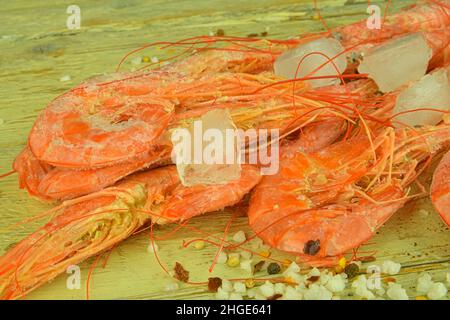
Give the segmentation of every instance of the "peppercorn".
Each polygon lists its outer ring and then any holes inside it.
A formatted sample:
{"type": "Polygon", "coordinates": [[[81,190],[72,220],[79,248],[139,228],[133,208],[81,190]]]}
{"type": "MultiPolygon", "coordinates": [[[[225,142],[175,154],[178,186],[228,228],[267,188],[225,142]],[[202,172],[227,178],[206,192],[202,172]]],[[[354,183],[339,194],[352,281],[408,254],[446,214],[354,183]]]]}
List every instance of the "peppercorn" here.
{"type": "Polygon", "coordinates": [[[318,253],[320,249],[320,241],[319,239],[317,240],[309,240],[304,246],[304,250],[303,248],[304,253],[310,255],[314,255],[318,253]]]}
{"type": "Polygon", "coordinates": [[[268,274],[273,275],[271,274],[276,274],[280,273],[281,269],[280,265],[277,263],[273,262],[268,265],[267,270],[268,274]]]}
{"type": "Polygon", "coordinates": [[[350,263],[352,264],[348,264],[344,269],[344,271],[347,275],[349,280],[350,279],[351,279],[358,275],[359,271],[359,268],[357,264],[353,263],[350,263]]]}

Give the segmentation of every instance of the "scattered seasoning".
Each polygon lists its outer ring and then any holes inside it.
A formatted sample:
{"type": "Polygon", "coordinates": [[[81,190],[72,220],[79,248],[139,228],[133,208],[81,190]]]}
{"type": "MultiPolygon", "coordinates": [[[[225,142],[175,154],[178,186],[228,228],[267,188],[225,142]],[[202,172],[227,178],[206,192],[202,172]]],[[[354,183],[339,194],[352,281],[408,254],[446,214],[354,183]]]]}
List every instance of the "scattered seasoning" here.
{"type": "Polygon", "coordinates": [[[277,263],[273,262],[268,265],[267,270],[268,274],[270,274],[271,275],[280,273],[281,269],[280,265],[277,263]]]}
{"type": "Polygon", "coordinates": [[[291,266],[292,261],[288,259],[284,259],[283,262],[283,266],[285,267],[289,267],[290,264],[291,266]]]}
{"type": "Polygon", "coordinates": [[[347,258],[343,257],[338,261],[338,264],[342,269],[345,268],[346,264],[346,259],[347,258]]]}
{"type": "Polygon", "coordinates": [[[267,298],[267,300],[276,300],[282,297],[282,294],[274,294],[274,295],[267,298]]]}
{"type": "Polygon", "coordinates": [[[320,249],[320,240],[309,240],[305,245],[303,251],[306,254],[310,255],[314,255],[318,253],[320,249]]]}
{"type": "Polygon", "coordinates": [[[204,248],[205,246],[205,242],[200,240],[198,241],[196,241],[194,245],[195,249],[200,250],[204,248]]]}
{"type": "Polygon", "coordinates": [[[359,256],[358,261],[365,262],[372,262],[376,260],[377,259],[373,256],[362,256],[364,257],[360,257],[359,256]]]}
{"type": "Polygon", "coordinates": [[[251,33],[246,36],[249,38],[259,37],[258,36],[258,34],[256,33],[251,33]]]}
{"type": "Polygon", "coordinates": [[[246,279],[245,284],[247,288],[253,288],[255,285],[255,281],[252,279],[246,279]]]}
{"type": "Polygon", "coordinates": [[[209,278],[208,279],[208,291],[211,292],[217,292],[219,287],[222,285],[222,279],[218,277],[211,277],[209,278]]]}
{"type": "Polygon", "coordinates": [[[384,279],[384,282],[389,283],[395,283],[396,281],[396,279],[391,277],[388,277],[384,279]]]}
{"type": "Polygon", "coordinates": [[[350,279],[351,279],[358,275],[359,271],[359,268],[357,264],[353,263],[350,263],[352,264],[348,264],[344,269],[344,271],[347,275],[349,280],[350,279]]]}
{"type": "Polygon", "coordinates": [[[230,267],[237,267],[240,263],[239,254],[231,254],[228,256],[227,265],[230,267]]]}
{"type": "Polygon", "coordinates": [[[344,270],[344,268],[342,266],[338,265],[334,268],[334,272],[337,274],[338,274],[342,273],[344,270]]]}
{"type": "Polygon", "coordinates": [[[261,31],[261,36],[264,37],[268,36],[268,32],[266,31],[262,32],[261,31]]]}
{"type": "Polygon", "coordinates": [[[262,260],[260,261],[256,264],[254,265],[253,269],[253,273],[257,273],[257,272],[261,271],[262,268],[265,263],[265,262],[266,261],[262,260]]]}
{"type": "Polygon", "coordinates": [[[320,276],[312,276],[307,279],[307,280],[313,283],[318,281],[320,278],[320,276]]]}
{"type": "Polygon", "coordinates": [[[259,252],[259,255],[267,258],[268,257],[269,257],[271,253],[269,253],[271,252],[267,250],[263,250],[259,252]]]}
{"type": "Polygon", "coordinates": [[[217,29],[216,34],[216,36],[224,36],[225,35],[225,31],[222,29],[217,29]]]}
{"type": "Polygon", "coordinates": [[[175,278],[180,281],[183,282],[188,282],[189,278],[189,272],[184,269],[182,265],[178,262],[177,261],[174,268],[175,274],[175,278]]]}

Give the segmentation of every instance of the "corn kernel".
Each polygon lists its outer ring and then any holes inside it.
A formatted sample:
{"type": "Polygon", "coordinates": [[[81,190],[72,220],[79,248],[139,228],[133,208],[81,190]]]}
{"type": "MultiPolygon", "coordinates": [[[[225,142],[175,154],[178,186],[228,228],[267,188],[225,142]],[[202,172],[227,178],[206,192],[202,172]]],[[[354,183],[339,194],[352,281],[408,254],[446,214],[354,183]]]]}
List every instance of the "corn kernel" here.
{"type": "Polygon", "coordinates": [[[259,255],[267,258],[268,257],[271,255],[271,252],[267,250],[263,250],[259,252],[259,255]]]}
{"type": "Polygon", "coordinates": [[[286,284],[297,285],[298,283],[291,277],[284,277],[284,279],[283,279],[286,284]]]}
{"type": "Polygon", "coordinates": [[[246,287],[249,288],[253,288],[255,285],[255,281],[252,279],[247,279],[245,282],[246,287]]]}
{"type": "Polygon", "coordinates": [[[338,265],[343,269],[344,269],[346,265],[346,259],[347,258],[343,257],[339,260],[338,265]]]}
{"type": "Polygon", "coordinates": [[[288,259],[284,259],[282,262],[283,266],[288,267],[290,264],[291,266],[292,261],[288,259]]]}
{"type": "Polygon", "coordinates": [[[240,266],[239,255],[230,254],[227,261],[227,265],[230,267],[237,267],[239,264],[240,266]]]}
{"type": "Polygon", "coordinates": [[[418,296],[417,295],[416,300],[428,300],[426,296],[418,296]]]}
{"type": "Polygon", "coordinates": [[[147,63],[151,61],[151,59],[147,56],[143,56],[142,58],[142,62],[147,63]]]}
{"type": "Polygon", "coordinates": [[[198,250],[200,250],[204,248],[205,246],[205,242],[200,240],[201,241],[196,241],[194,245],[194,248],[198,250]]]}

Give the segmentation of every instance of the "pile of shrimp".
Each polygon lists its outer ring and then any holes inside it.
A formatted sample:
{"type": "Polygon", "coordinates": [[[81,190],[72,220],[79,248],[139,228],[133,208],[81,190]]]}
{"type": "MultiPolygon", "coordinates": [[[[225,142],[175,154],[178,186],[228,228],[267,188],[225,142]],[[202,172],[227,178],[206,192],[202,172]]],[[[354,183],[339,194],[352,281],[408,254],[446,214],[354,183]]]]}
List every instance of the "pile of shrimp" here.
{"type": "MultiPolygon", "coordinates": [[[[14,161],[13,168],[18,176],[20,186],[39,199],[58,203],[54,208],[28,220],[49,217],[50,221],[17,244],[0,258],[0,298],[18,299],[64,272],[70,266],[107,251],[137,232],[156,224],[180,223],[196,216],[239,205],[246,199],[249,225],[256,235],[272,247],[298,256],[306,261],[330,264],[368,240],[399,209],[409,201],[429,194],[417,179],[435,157],[444,153],[450,142],[450,125],[443,120],[437,125],[412,128],[395,122],[394,105],[400,90],[383,94],[372,80],[356,71],[362,51],[415,31],[423,34],[433,52],[428,71],[448,67],[450,12],[448,0],[417,5],[385,18],[381,30],[368,30],[364,21],[321,33],[305,35],[286,40],[204,36],[171,43],[163,42],[147,45],[126,55],[119,64],[118,71],[129,56],[153,46],[183,49],[180,54],[167,60],[167,64],[150,65],[144,70],[126,73],[120,72],[90,79],[52,100],[39,115],[30,132],[26,146],[14,161]],[[170,133],[173,128],[185,127],[209,111],[217,108],[228,109],[237,128],[276,129],[280,131],[280,169],[275,175],[261,176],[258,164],[242,166],[240,178],[225,184],[185,186],[181,182],[176,166],[172,163],[170,133]],[[274,62],[283,52],[314,40],[333,36],[341,43],[350,62],[345,72],[336,77],[341,83],[314,89],[309,83],[314,74],[304,78],[286,79],[274,74],[274,62]]],[[[446,153],[436,170],[431,187],[431,199],[444,221],[450,226],[450,153],[446,153]]]]}

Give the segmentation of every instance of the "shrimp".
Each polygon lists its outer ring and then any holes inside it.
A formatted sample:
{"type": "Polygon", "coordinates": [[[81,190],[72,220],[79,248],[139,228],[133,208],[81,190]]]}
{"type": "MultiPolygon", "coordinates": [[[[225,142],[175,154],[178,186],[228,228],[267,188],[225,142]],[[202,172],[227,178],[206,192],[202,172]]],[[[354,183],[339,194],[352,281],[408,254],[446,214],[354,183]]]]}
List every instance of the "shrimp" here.
{"type": "Polygon", "coordinates": [[[432,57],[429,63],[429,70],[445,65],[448,62],[450,38],[450,8],[446,3],[436,1],[429,4],[417,5],[393,15],[386,17],[382,23],[381,29],[368,29],[365,20],[345,26],[337,28],[332,32],[333,37],[341,41],[342,44],[348,51],[346,55],[348,62],[346,73],[354,73],[367,51],[374,47],[393,39],[401,38],[407,34],[419,32],[423,35],[427,43],[432,50],[432,57]]]}
{"type": "Polygon", "coordinates": [[[55,216],[44,226],[24,239],[0,258],[0,299],[14,299],[22,297],[27,293],[44,284],[66,270],[68,266],[79,263],[84,260],[107,250],[135,233],[150,223],[163,224],[185,220],[204,213],[219,210],[237,203],[260,181],[259,169],[251,166],[244,166],[239,179],[223,185],[184,187],[180,183],[175,166],[172,165],[132,175],[114,186],[89,195],[65,202],[51,211],[55,216]]]}
{"type": "Polygon", "coordinates": [[[78,170],[50,166],[36,159],[27,146],[16,159],[13,165],[13,169],[19,174],[20,188],[26,188],[30,195],[35,196],[46,201],[71,199],[103,189],[111,185],[132,173],[140,170],[153,168],[170,163],[171,144],[166,143],[159,143],[148,151],[128,161],[114,165],[96,169],[78,170]]]}
{"type": "Polygon", "coordinates": [[[444,156],[440,162],[434,173],[431,188],[431,198],[435,208],[442,218],[445,223],[450,227],[450,150],[444,156]]]}
{"type": "Polygon", "coordinates": [[[413,6],[396,14],[386,16],[382,22],[381,29],[369,29],[367,26],[367,21],[363,20],[352,24],[336,28],[333,33],[342,43],[344,47],[349,47],[360,46],[364,44],[377,43],[385,41],[397,36],[409,33],[421,31],[431,31],[448,27],[450,24],[450,9],[448,0],[442,1],[433,1],[429,3],[413,6]]]}
{"type": "MultiPolygon", "coordinates": [[[[13,167],[19,174],[20,187],[27,189],[31,195],[36,196],[44,200],[53,200],[68,199],[94,192],[113,184],[127,175],[137,171],[171,162],[170,155],[172,147],[170,141],[170,134],[172,129],[189,125],[193,121],[213,108],[228,108],[237,127],[244,130],[250,128],[257,129],[278,129],[281,135],[314,124],[310,122],[319,122],[340,113],[340,128],[344,128],[347,110],[334,106],[334,101],[329,101],[330,97],[339,101],[343,106],[347,104],[339,100],[347,92],[343,87],[347,87],[348,92],[354,99],[360,101],[364,96],[373,94],[376,90],[376,86],[370,85],[370,81],[361,82],[357,87],[352,84],[317,91],[309,90],[305,83],[296,83],[294,92],[293,84],[289,83],[266,87],[278,79],[271,74],[259,75],[231,74],[223,74],[207,80],[208,86],[197,88],[197,91],[185,96],[184,92],[176,92],[171,95],[184,104],[177,107],[171,121],[162,136],[146,151],[122,162],[98,168],[69,168],[49,165],[44,161],[40,161],[28,148],[17,157],[13,167]],[[211,83],[217,84],[216,88],[223,88],[222,92],[226,92],[227,96],[209,100],[215,91],[209,87],[211,83]],[[292,103],[293,96],[296,100],[294,106],[292,103]],[[208,100],[202,101],[201,95],[208,100]],[[251,93],[261,89],[260,93],[251,93]]],[[[349,104],[348,109],[352,109],[349,104]]]]}
{"type": "Polygon", "coordinates": [[[271,246],[300,256],[308,260],[314,259],[318,260],[338,256],[370,239],[379,228],[414,195],[409,194],[409,187],[423,167],[423,162],[450,141],[450,126],[442,125],[416,129],[404,128],[395,130],[389,127],[382,128],[373,140],[362,134],[357,135],[316,152],[309,153],[299,150],[283,150],[278,174],[264,177],[251,196],[248,214],[250,226],[258,236],[271,246]]]}
{"type": "Polygon", "coordinates": [[[167,99],[162,99],[149,93],[152,89],[151,82],[159,82],[148,77],[141,77],[120,81],[114,81],[105,85],[97,84],[98,80],[93,80],[66,93],[52,101],[39,116],[30,133],[28,144],[31,151],[38,159],[52,165],[62,167],[93,168],[114,164],[131,158],[150,149],[153,143],[164,131],[173,115],[175,105],[167,99]]]}

